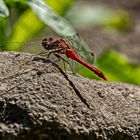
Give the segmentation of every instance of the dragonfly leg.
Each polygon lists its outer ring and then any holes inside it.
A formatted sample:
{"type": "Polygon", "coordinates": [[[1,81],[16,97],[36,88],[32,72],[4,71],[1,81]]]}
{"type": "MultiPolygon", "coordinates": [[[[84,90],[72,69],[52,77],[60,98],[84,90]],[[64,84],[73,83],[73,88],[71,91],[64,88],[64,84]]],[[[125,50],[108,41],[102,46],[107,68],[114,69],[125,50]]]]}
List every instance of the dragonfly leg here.
{"type": "Polygon", "coordinates": [[[56,54],[58,52],[62,53],[60,52],[64,50],[61,48],[57,48],[59,49],[49,50],[48,53],[47,57],[48,59],[51,54],[56,54]]]}
{"type": "Polygon", "coordinates": [[[57,57],[58,61],[60,61],[60,59],[64,61],[63,62],[65,72],[66,74],[66,67],[65,62],[63,58],[57,54],[53,54],[57,57]]]}
{"type": "Polygon", "coordinates": [[[66,67],[65,62],[69,65],[74,75],[75,73],[70,63],[65,59],[59,55],[58,54],[54,54],[60,61],[60,59],[63,60],[64,68],[66,71],[66,67]]]}
{"type": "Polygon", "coordinates": [[[47,55],[48,52],[46,51],[44,52],[39,53],[36,55],[43,55],[41,56],[47,55]]]}
{"type": "Polygon", "coordinates": [[[56,61],[55,62],[61,61],[59,60],[63,60],[64,68],[66,72],[66,67],[65,62],[70,66],[71,70],[73,73],[74,75],[75,73],[70,63],[65,59],[59,55],[54,52],[56,52],[62,50],[60,49],[56,50],[51,50],[39,53],[37,54],[40,55],[47,56],[48,59],[52,53],[53,54],[59,59],[56,61]]]}
{"type": "Polygon", "coordinates": [[[48,59],[53,52],[54,54],[54,51],[50,50],[51,51],[46,51],[36,54],[38,55],[47,56],[48,59]]]}

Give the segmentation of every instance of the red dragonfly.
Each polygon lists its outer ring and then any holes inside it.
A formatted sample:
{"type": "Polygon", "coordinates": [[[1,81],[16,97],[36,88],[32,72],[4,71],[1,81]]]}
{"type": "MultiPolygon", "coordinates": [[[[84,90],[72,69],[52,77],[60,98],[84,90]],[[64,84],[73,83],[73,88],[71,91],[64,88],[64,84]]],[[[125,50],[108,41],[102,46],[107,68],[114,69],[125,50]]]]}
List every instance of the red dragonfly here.
{"type": "MultiPolygon", "coordinates": [[[[44,40],[43,38],[42,45],[43,46],[45,50],[48,50],[45,52],[43,52],[40,54],[47,53],[47,55],[48,59],[51,54],[55,54],[56,56],[60,56],[58,55],[57,54],[65,54],[67,57],[72,59],[78,62],[86,67],[92,71],[97,75],[105,80],[107,80],[106,76],[98,69],[88,63],[83,60],[77,55],[73,49],[71,49],[70,44],[67,43],[65,39],[62,38],[55,40],[52,38],[45,38],[44,40]]],[[[60,58],[62,57],[58,57],[60,58]]]]}
{"type": "MultiPolygon", "coordinates": [[[[72,59],[78,62],[92,71],[97,75],[105,80],[107,80],[106,76],[98,69],[83,60],[87,58],[89,63],[92,60],[93,63],[93,54],[85,49],[80,43],[81,43],[81,40],[79,39],[79,35],[76,34],[76,35],[70,37],[66,37],[65,39],[60,38],[60,39],[48,38],[49,39],[45,38],[42,42],[42,45],[46,51],[39,54],[45,54],[49,55],[47,56],[48,58],[51,54],[55,54],[55,56],[65,61],[69,64],[69,62],[60,56],[58,55],[61,54],[65,54],[66,56],[67,57],[72,59]]],[[[37,46],[38,42],[40,42],[40,39],[35,41],[32,42],[32,41],[28,43],[22,42],[9,42],[8,44],[3,42],[0,42],[0,45],[4,46],[5,45],[14,46],[16,48],[17,46],[24,45],[27,47],[28,45],[31,46],[37,46]]],[[[71,70],[72,68],[70,64],[71,70]]]]}

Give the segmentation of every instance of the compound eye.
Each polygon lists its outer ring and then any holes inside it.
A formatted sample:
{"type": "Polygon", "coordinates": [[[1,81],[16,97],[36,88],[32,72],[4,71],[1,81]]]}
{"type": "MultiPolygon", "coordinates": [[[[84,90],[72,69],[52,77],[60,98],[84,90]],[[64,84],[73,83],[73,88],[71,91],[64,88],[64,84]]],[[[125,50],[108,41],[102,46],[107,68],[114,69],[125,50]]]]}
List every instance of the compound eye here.
{"type": "Polygon", "coordinates": [[[49,38],[49,42],[52,42],[53,40],[53,38],[49,38]]]}
{"type": "Polygon", "coordinates": [[[41,43],[44,48],[47,48],[48,44],[48,40],[46,38],[42,40],[42,43],[41,43]]]}

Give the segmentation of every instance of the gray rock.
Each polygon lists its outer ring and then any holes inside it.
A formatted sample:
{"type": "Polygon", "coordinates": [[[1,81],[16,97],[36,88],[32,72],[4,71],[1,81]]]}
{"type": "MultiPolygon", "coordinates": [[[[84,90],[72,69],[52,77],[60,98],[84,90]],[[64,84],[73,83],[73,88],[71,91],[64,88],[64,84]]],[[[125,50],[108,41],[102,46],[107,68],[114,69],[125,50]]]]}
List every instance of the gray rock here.
{"type": "Polygon", "coordinates": [[[36,57],[26,53],[2,52],[4,53],[0,53],[0,140],[23,140],[27,139],[32,140],[100,140],[140,140],[140,87],[122,83],[117,83],[105,82],[94,80],[90,80],[77,75],[65,73],[62,70],[58,65],[46,59],[36,57]]]}

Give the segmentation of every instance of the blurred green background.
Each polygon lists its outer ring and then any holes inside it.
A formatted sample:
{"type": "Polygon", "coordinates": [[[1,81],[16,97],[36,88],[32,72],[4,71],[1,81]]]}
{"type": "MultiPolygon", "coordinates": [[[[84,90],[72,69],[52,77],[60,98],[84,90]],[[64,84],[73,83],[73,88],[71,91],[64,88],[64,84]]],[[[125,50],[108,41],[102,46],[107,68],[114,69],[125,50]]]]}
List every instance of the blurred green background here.
{"type": "MultiPolygon", "coordinates": [[[[43,1],[33,0],[4,0],[6,1],[0,0],[0,51],[26,51],[34,53],[41,51],[41,47],[38,43],[41,38],[45,37],[52,36],[56,35],[62,37],[72,36],[78,32],[82,41],[78,44],[81,46],[82,50],[88,52],[88,47],[95,54],[96,60],[92,61],[92,64],[101,69],[107,76],[110,81],[124,82],[133,84],[140,85],[140,38],[139,40],[140,32],[140,26],[139,22],[140,16],[140,7],[135,0],[129,4],[128,0],[118,1],[113,0],[109,2],[101,0],[56,0],[47,0],[43,1]]],[[[82,75],[89,78],[94,79],[100,79],[92,72],[85,67],[77,68],[77,72],[82,75]]],[[[84,61],[89,61],[88,59],[84,61]]]]}

